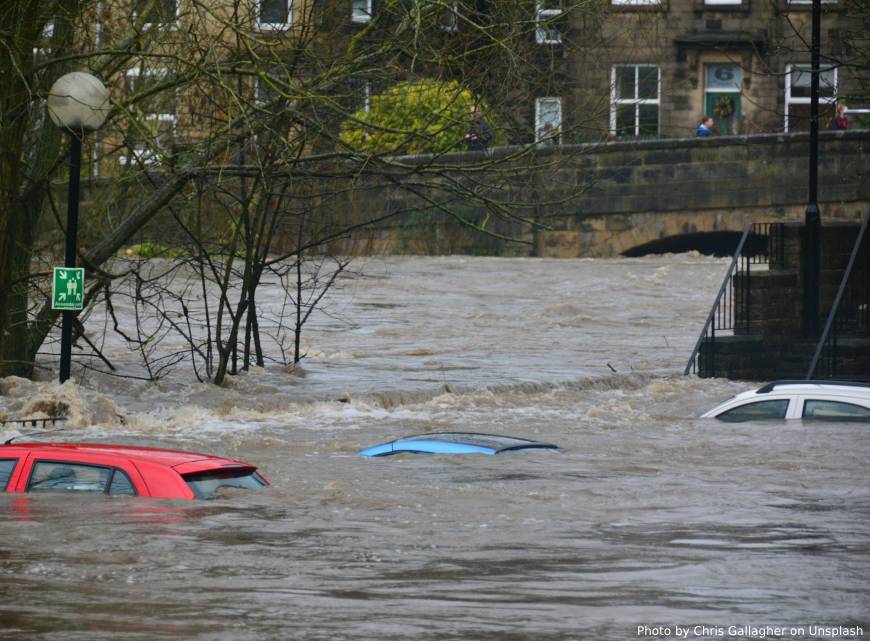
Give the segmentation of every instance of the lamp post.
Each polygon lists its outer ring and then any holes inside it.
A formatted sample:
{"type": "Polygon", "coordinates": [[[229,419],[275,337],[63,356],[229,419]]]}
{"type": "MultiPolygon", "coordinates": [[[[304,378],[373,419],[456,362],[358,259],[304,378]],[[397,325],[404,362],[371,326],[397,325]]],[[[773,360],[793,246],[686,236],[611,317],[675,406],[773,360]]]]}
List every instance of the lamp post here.
{"type": "MultiPolygon", "coordinates": [[[[70,137],[67,225],[65,259],[64,267],[71,268],[76,267],[78,214],[82,139],[86,132],[98,129],[104,122],[109,110],[109,92],[99,79],[85,72],[72,72],[61,77],[52,85],[47,100],[48,113],[54,124],[66,131],[70,137]]],[[[70,377],[73,310],[64,310],[62,314],[61,353],[59,380],[62,384],[70,377]]]]}
{"type": "Polygon", "coordinates": [[[821,0],[813,0],[812,5],[811,74],[811,96],[808,203],[805,213],[803,252],[804,256],[803,267],[804,290],[803,295],[803,318],[804,336],[815,337],[819,335],[819,299],[821,248],[821,218],[818,203],[818,158],[820,47],[821,19],[821,0]]]}

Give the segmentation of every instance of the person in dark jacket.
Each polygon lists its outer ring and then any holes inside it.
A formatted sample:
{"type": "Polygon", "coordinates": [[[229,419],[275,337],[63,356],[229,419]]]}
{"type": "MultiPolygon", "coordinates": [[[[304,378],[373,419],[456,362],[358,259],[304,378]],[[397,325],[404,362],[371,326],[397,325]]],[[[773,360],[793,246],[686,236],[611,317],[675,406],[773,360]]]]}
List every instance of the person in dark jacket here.
{"type": "Polygon", "coordinates": [[[467,131],[464,138],[468,151],[478,151],[487,149],[492,140],[493,136],[492,129],[484,119],[477,106],[473,105],[470,109],[470,118],[467,131]]]}

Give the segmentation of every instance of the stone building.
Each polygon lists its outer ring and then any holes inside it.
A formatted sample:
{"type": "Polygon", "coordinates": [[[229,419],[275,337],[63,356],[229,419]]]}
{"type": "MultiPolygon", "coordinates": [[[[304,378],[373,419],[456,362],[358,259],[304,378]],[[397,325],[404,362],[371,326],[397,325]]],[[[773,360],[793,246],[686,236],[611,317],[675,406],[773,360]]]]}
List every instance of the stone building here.
{"type": "MultiPolygon", "coordinates": [[[[371,27],[380,21],[391,24],[385,14],[395,15],[397,5],[409,7],[438,6],[438,13],[419,13],[443,46],[462,42],[471,24],[483,24],[489,15],[529,25],[526,46],[516,52],[528,69],[502,77],[502,69],[490,69],[487,81],[467,77],[467,69],[459,74],[484,96],[514,109],[511,142],[571,143],[600,140],[604,137],[692,137],[702,116],[713,116],[717,135],[784,132],[808,129],[811,0],[595,0],[591,2],[572,0],[327,0],[314,6],[318,27],[346,23],[340,33],[349,39],[366,30],[370,40],[380,37],[386,30],[371,27]]],[[[853,124],[870,124],[867,58],[870,48],[866,40],[867,12],[851,0],[823,0],[821,93],[823,128],[827,128],[837,99],[849,103],[853,124]]],[[[260,0],[260,11],[283,16],[292,15],[292,0],[260,0]]],[[[384,78],[359,81],[360,105],[385,82],[384,78]]],[[[431,71],[438,75],[452,71],[436,68],[431,71]]]]}
{"type": "MultiPolygon", "coordinates": [[[[537,97],[529,115],[539,133],[550,120],[577,142],[604,129],[617,137],[641,136],[692,137],[702,116],[713,116],[718,134],[795,131],[808,128],[810,93],[809,52],[811,4],[808,0],[618,0],[573,8],[556,0],[538,0],[535,11],[540,25],[536,41],[560,67],[563,82],[542,88],[548,95],[537,97]]],[[[845,0],[824,0],[822,20],[822,72],[821,77],[822,127],[827,129],[836,99],[848,102],[853,122],[866,124],[868,101],[866,64],[863,71],[852,65],[855,59],[866,62],[866,16],[856,15],[858,5],[845,0]]]]}
{"type": "MultiPolygon", "coordinates": [[[[340,68],[344,79],[321,89],[337,97],[329,112],[314,118],[322,131],[330,130],[392,83],[414,74],[457,79],[501,110],[506,143],[562,144],[637,137],[692,138],[703,115],[714,117],[716,135],[793,131],[807,128],[809,105],[809,0],[436,0],[103,0],[97,3],[88,48],[99,52],[147,35],[153,55],[132,56],[110,80],[116,94],[125,97],[146,93],[147,99],[134,101],[138,124],[127,131],[101,134],[101,152],[121,162],[158,163],[162,151],[198,137],[209,127],[220,126],[243,100],[263,102],[276,91],[276,83],[264,80],[262,70],[279,69],[285,88],[312,69],[326,79],[329,65],[340,68]],[[393,66],[359,65],[347,56],[352,51],[369,55],[408,20],[420,22],[420,33],[451,59],[464,61],[462,67],[439,66],[436,55],[422,63],[410,57],[393,66]],[[184,89],[159,88],[171,74],[196,75],[184,66],[188,58],[236,58],[248,48],[260,67],[239,65],[242,80],[221,76],[222,90],[214,93],[215,77],[184,81],[184,89]],[[488,56],[485,36],[507,23],[524,35],[515,40],[517,68],[504,70],[502,58],[488,56]],[[245,43],[244,29],[256,36],[245,43]]],[[[827,129],[835,100],[847,101],[852,126],[870,123],[866,31],[868,18],[852,0],[822,0],[822,126],[827,129]]],[[[113,173],[104,160],[101,173],[113,173]]]]}

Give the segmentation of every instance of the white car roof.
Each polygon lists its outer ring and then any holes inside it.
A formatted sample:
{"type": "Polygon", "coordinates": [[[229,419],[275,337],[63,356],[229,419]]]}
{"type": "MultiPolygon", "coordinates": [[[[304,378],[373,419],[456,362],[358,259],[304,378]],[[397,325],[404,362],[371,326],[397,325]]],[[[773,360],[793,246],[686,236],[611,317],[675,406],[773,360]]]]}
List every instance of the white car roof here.
{"type": "Polygon", "coordinates": [[[824,392],[825,394],[870,397],[870,383],[864,383],[844,381],[779,381],[768,384],[748,393],[762,396],[769,393],[815,393],[824,392]]]}
{"type": "Polygon", "coordinates": [[[740,393],[716,406],[701,416],[708,417],[717,415],[723,409],[751,399],[761,401],[766,399],[775,400],[800,394],[816,394],[829,398],[860,398],[870,401],[870,383],[866,383],[842,381],[796,381],[790,380],[769,383],[759,388],[740,393]]]}

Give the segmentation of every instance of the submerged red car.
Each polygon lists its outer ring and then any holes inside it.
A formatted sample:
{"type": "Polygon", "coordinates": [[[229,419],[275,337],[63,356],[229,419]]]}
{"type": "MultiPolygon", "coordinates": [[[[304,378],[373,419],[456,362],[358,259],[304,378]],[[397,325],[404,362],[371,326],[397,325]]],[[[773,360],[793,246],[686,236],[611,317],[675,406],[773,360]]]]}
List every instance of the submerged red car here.
{"type": "Polygon", "coordinates": [[[209,498],[224,487],[255,489],[269,485],[254,466],[241,461],[199,453],[122,445],[17,443],[0,445],[0,490],[10,493],[64,492],[84,492],[159,498],[198,499],[209,498]]]}

